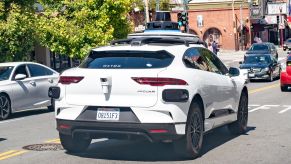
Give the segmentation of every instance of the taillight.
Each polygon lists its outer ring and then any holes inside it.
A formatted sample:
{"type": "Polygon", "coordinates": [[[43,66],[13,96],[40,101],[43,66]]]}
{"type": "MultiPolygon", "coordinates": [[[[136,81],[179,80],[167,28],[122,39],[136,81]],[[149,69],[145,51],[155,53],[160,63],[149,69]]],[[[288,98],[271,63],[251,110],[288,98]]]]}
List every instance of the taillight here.
{"type": "Polygon", "coordinates": [[[140,84],[155,86],[159,86],[172,85],[187,85],[189,84],[185,81],[180,79],[170,78],[159,78],[143,77],[132,77],[133,80],[140,84]]]}
{"type": "Polygon", "coordinates": [[[63,84],[67,84],[76,83],[80,82],[84,77],[78,76],[60,76],[59,83],[63,84]]]}

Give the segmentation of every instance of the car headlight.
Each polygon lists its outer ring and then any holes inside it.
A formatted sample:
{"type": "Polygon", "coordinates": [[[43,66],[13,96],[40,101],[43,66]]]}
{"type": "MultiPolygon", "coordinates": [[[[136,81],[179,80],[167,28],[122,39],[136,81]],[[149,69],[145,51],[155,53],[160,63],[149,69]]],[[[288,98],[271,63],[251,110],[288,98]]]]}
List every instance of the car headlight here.
{"type": "Polygon", "coordinates": [[[266,72],[269,71],[269,67],[267,67],[265,68],[261,69],[266,72]]]}

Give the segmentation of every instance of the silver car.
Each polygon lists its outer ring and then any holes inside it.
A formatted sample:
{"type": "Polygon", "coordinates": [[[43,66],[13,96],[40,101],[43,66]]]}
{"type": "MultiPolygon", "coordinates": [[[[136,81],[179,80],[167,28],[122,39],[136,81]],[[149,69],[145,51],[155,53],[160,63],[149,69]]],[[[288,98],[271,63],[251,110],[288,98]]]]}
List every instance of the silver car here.
{"type": "Polygon", "coordinates": [[[50,109],[54,109],[51,106],[51,100],[48,96],[48,90],[50,86],[54,86],[58,83],[59,73],[46,66],[37,63],[27,62],[13,62],[9,63],[0,63],[0,120],[7,119],[10,115],[12,113],[25,110],[34,108],[47,107],[50,109]]]}

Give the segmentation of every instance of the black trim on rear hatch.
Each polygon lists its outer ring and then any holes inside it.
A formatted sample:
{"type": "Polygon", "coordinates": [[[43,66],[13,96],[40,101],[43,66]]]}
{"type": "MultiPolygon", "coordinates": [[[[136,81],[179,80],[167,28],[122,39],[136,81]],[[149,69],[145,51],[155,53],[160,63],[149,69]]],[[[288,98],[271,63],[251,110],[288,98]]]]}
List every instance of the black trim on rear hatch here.
{"type": "Polygon", "coordinates": [[[88,57],[83,61],[79,67],[81,68],[98,69],[142,69],[163,68],[169,66],[172,62],[174,58],[174,55],[173,55],[168,52],[164,50],[158,51],[138,51],[122,50],[116,51],[91,51],[88,57]]]}

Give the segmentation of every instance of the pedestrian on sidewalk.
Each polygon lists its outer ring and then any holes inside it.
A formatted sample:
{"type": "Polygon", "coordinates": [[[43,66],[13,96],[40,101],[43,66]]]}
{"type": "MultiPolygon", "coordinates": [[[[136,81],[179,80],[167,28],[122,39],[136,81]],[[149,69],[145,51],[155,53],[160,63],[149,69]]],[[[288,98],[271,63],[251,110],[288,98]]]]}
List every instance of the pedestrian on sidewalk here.
{"type": "Polygon", "coordinates": [[[218,51],[218,46],[216,42],[215,43],[215,39],[212,43],[212,46],[213,52],[216,56],[218,51]]]}

